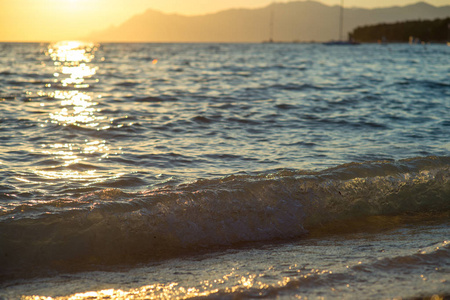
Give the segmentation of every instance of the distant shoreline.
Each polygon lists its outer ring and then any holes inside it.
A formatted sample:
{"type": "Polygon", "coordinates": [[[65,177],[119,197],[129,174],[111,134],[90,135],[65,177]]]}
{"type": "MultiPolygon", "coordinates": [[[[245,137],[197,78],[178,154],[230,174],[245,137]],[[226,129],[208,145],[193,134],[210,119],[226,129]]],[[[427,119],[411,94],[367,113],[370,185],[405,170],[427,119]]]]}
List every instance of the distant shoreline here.
{"type": "Polygon", "coordinates": [[[351,39],[361,43],[388,43],[392,42],[397,43],[408,43],[412,44],[433,43],[446,43],[450,42],[450,17],[442,19],[426,20],[415,20],[391,23],[380,23],[373,25],[368,25],[357,27],[349,36],[351,39]]]}
{"type": "MultiPolygon", "coordinates": [[[[89,41],[90,42],[98,44],[199,44],[197,45],[206,44],[218,44],[216,45],[224,44],[222,45],[231,44],[256,44],[268,44],[266,45],[275,44],[323,44],[327,41],[279,41],[269,42],[265,41],[259,42],[199,42],[164,42],[142,41],[121,42],[109,41],[105,42],[89,41]]],[[[61,41],[0,41],[0,44],[51,44],[56,43],[61,41]]],[[[370,42],[359,42],[359,44],[364,45],[380,44],[384,45],[405,44],[412,44],[408,42],[396,41],[382,42],[376,41],[372,41],[370,42]]],[[[418,45],[444,45],[450,43],[445,41],[441,42],[435,42],[431,42],[415,43],[418,45]]],[[[84,41],[83,39],[78,41],[84,41]]]]}

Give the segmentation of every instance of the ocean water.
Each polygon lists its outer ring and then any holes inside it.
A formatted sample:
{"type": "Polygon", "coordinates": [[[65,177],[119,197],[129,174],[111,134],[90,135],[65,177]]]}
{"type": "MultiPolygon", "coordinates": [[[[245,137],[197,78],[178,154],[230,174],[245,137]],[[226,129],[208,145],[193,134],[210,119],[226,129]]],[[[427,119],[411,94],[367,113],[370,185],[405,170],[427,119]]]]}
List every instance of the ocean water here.
{"type": "Polygon", "coordinates": [[[450,297],[450,47],[443,45],[382,45],[328,46],[317,44],[94,44],[78,42],[62,42],[50,44],[0,43],[0,299],[137,299],[174,298],[250,299],[254,298],[305,299],[405,299],[450,297]]]}

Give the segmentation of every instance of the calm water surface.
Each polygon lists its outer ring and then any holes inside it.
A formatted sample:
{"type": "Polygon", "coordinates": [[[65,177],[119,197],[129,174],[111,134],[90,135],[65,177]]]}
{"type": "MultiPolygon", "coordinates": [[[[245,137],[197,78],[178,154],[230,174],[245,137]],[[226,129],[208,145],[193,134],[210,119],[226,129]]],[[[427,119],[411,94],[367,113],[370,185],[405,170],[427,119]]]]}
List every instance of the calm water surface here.
{"type": "Polygon", "coordinates": [[[375,298],[414,297],[450,294],[450,241],[449,237],[450,192],[450,47],[439,45],[361,45],[356,47],[297,44],[98,44],[63,42],[52,44],[0,44],[0,266],[0,297],[15,299],[28,296],[78,299],[90,296],[97,298],[188,298],[193,297],[232,298],[275,297],[375,298]]]}

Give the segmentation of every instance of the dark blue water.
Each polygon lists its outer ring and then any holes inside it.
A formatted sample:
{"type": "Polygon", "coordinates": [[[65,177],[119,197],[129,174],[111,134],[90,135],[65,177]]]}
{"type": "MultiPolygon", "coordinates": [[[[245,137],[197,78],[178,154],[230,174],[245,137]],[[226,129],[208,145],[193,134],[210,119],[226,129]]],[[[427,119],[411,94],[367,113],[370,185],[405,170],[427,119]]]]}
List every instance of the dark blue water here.
{"type": "Polygon", "coordinates": [[[114,297],[146,296],[175,298],[205,295],[213,297],[284,297],[302,296],[346,297],[367,295],[368,289],[382,298],[428,296],[448,293],[449,268],[448,223],[450,208],[450,47],[443,45],[368,45],[338,47],[313,44],[93,44],[73,42],[49,44],[0,44],[0,264],[4,298],[31,295],[59,297],[92,292],[100,299],[103,288],[114,297]],[[248,266],[244,263],[253,252],[261,259],[248,266]],[[56,290],[53,285],[68,277],[66,285],[56,290]],[[170,273],[173,264],[180,265],[181,273],[170,273]],[[356,280],[359,284],[353,291],[346,286],[356,280]],[[211,275],[194,273],[192,269],[207,270],[211,275]],[[420,252],[425,248],[426,274],[420,252]],[[329,262],[324,264],[322,253],[328,253],[329,262]],[[222,279],[232,273],[236,281],[222,279]],[[411,237],[409,242],[399,240],[404,236],[411,237]],[[358,269],[361,262],[369,271],[358,269]],[[414,274],[418,280],[406,280],[414,274]]]}

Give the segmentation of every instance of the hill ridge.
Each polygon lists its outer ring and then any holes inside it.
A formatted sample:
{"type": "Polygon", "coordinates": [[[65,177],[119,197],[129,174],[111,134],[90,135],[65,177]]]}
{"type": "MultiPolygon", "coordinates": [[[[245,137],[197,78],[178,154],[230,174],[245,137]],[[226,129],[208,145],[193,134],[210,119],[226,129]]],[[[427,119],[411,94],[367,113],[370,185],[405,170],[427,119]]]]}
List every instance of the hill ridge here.
{"type": "MultiPolygon", "coordinates": [[[[338,32],[339,13],[340,9],[338,5],[330,6],[314,1],[291,1],[270,4],[264,7],[252,9],[242,8],[228,9],[208,14],[189,16],[178,14],[169,14],[155,10],[149,9],[142,13],[135,15],[120,25],[96,32],[90,35],[87,39],[104,42],[216,42],[261,42],[269,39],[270,16],[273,10],[274,18],[274,41],[325,41],[335,39],[339,36],[338,32]]],[[[357,27],[372,24],[405,21],[409,20],[445,18],[450,16],[450,6],[437,7],[422,1],[411,5],[369,9],[353,7],[344,9],[344,32],[349,33],[357,27]]]]}

